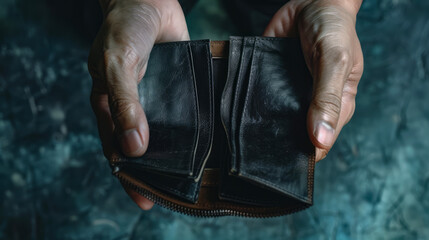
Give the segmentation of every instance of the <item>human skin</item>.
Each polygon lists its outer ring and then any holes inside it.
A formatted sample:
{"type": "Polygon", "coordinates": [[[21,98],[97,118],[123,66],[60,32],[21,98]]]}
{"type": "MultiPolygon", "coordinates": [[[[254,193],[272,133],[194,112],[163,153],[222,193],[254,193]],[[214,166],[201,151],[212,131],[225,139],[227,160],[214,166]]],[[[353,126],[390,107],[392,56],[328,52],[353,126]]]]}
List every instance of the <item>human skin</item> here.
{"type": "MultiPolygon", "coordinates": [[[[149,144],[149,127],[143,110],[138,99],[137,85],[144,75],[150,51],[155,43],[173,41],[190,40],[183,12],[177,0],[99,0],[103,12],[104,20],[91,49],[88,61],[88,68],[93,80],[92,90],[90,99],[92,107],[97,119],[98,128],[104,154],[108,159],[112,152],[114,139],[118,139],[123,153],[128,156],[135,157],[143,155],[149,144]]],[[[363,55],[355,29],[356,15],[363,0],[292,0],[279,9],[265,30],[264,35],[275,37],[299,36],[307,65],[314,79],[313,98],[308,112],[307,123],[309,136],[316,149],[316,161],[323,159],[330,150],[344,125],[350,120],[354,112],[357,86],[363,72],[363,55]]],[[[153,203],[132,190],[125,187],[126,191],[139,207],[145,210],[152,208],[153,203]]]]}

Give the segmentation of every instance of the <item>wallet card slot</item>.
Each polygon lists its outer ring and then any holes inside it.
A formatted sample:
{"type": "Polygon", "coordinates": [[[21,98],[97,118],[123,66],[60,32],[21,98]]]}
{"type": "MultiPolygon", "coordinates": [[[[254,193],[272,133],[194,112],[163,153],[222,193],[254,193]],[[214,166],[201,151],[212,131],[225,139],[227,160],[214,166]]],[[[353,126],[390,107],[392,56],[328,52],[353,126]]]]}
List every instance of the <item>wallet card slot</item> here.
{"type": "Polygon", "coordinates": [[[253,56],[247,89],[242,112],[238,112],[240,119],[237,131],[237,141],[238,148],[237,156],[237,176],[308,203],[312,201],[309,189],[311,179],[310,166],[314,158],[314,148],[308,137],[306,126],[306,115],[311,98],[312,80],[304,61],[298,39],[273,39],[269,41],[261,41],[257,38],[255,42],[255,52],[253,56]]]}
{"type": "Polygon", "coordinates": [[[212,62],[210,51],[210,44],[208,40],[203,44],[191,44],[191,57],[194,69],[198,103],[198,123],[199,121],[198,130],[198,141],[196,147],[192,170],[192,176],[197,182],[201,178],[204,167],[209,157],[213,145],[214,125],[214,94],[212,62]]]}
{"type": "Polygon", "coordinates": [[[243,40],[242,52],[240,62],[239,68],[237,76],[233,102],[232,104],[231,125],[231,130],[232,132],[230,140],[231,145],[232,149],[231,153],[232,157],[230,163],[230,170],[233,174],[237,172],[238,165],[237,157],[238,157],[237,153],[239,152],[238,136],[238,130],[241,113],[243,110],[245,93],[248,87],[248,82],[253,54],[254,50],[255,38],[253,37],[244,37],[243,40]]]}
{"type": "Polygon", "coordinates": [[[226,134],[229,149],[231,153],[235,151],[235,145],[236,144],[232,145],[232,136],[233,134],[231,126],[232,125],[231,121],[233,109],[233,100],[234,100],[238,76],[241,58],[242,57],[243,37],[230,37],[230,44],[228,60],[228,64],[227,79],[221,96],[220,113],[221,120],[226,134]]]}

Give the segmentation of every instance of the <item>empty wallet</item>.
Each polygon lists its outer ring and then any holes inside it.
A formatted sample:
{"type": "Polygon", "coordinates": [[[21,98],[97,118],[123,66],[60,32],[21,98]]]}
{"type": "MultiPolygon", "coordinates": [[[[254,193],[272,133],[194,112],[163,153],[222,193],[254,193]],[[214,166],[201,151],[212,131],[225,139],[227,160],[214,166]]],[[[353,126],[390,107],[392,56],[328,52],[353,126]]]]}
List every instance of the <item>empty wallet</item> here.
{"type": "Polygon", "coordinates": [[[251,217],[270,217],[283,215],[302,210],[313,204],[313,180],[315,160],[315,149],[307,134],[306,117],[312,94],[312,79],[305,62],[299,40],[294,38],[231,37],[229,41],[216,41],[204,40],[173,42],[156,44],[151,51],[145,75],[138,87],[140,101],[148,120],[150,135],[147,152],[141,157],[132,158],[126,157],[117,149],[109,160],[114,174],[122,183],[160,206],[188,215],[213,217],[229,215],[251,217]]]}

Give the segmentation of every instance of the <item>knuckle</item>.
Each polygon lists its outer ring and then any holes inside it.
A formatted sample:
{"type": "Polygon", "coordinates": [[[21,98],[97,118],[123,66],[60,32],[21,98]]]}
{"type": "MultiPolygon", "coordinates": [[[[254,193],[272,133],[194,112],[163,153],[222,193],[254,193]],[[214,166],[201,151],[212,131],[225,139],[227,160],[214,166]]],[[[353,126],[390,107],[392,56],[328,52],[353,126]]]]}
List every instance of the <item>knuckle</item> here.
{"type": "Polygon", "coordinates": [[[348,102],[354,102],[357,95],[357,87],[354,87],[358,84],[357,83],[348,81],[345,85],[344,87],[343,96],[344,100],[348,102]]]}
{"type": "Polygon", "coordinates": [[[112,66],[116,65],[116,63],[119,59],[117,55],[111,50],[105,50],[103,54],[104,65],[106,68],[106,69],[111,67],[112,66]]]}
{"type": "Polygon", "coordinates": [[[141,59],[138,54],[133,47],[129,46],[123,46],[118,49],[109,49],[105,50],[103,55],[104,59],[104,64],[106,68],[106,70],[111,69],[116,69],[131,70],[137,66],[141,59]]]}
{"type": "Polygon", "coordinates": [[[316,42],[314,46],[313,57],[313,63],[318,63],[323,62],[332,64],[338,68],[346,68],[350,66],[352,57],[350,51],[347,47],[339,46],[331,46],[334,44],[331,44],[339,41],[333,36],[324,36],[316,42]]]}
{"type": "Polygon", "coordinates": [[[356,87],[359,82],[363,74],[364,68],[363,62],[358,62],[352,67],[349,78],[348,80],[355,83],[356,87]]]}
{"type": "Polygon", "coordinates": [[[118,17],[121,15],[119,13],[115,8],[113,9],[107,13],[104,19],[103,25],[104,24],[108,27],[114,26],[118,21],[118,17]]]}
{"type": "Polygon", "coordinates": [[[338,118],[339,115],[341,110],[341,97],[338,96],[340,95],[335,93],[329,92],[325,93],[324,92],[322,96],[319,96],[321,95],[315,97],[314,101],[312,103],[316,109],[324,113],[333,118],[338,118]]]}
{"type": "Polygon", "coordinates": [[[112,120],[116,121],[119,120],[130,117],[131,116],[136,112],[136,107],[137,107],[135,103],[126,98],[112,98],[110,102],[110,104],[112,115],[112,120]]]}
{"type": "Polygon", "coordinates": [[[341,66],[345,66],[349,64],[351,59],[351,55],[347,49],[342,47],[333,47],[333,48],[329,50],[329,53],[330,57],[334,63],[340,64],[341,66]]]}

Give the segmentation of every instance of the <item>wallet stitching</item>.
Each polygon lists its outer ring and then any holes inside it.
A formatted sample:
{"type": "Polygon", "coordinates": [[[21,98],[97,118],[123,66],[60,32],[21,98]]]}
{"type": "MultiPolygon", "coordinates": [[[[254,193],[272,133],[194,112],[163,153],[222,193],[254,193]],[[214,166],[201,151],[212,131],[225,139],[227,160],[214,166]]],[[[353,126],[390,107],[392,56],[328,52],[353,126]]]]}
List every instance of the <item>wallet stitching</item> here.
{"type": "Polygon", "coordinates": [[[195,205],[198,207],[208,207],[217,209],[220,208],[224,208],[225,210],[229,210],[229,209],[233,210],[252,211],[256,211],[260,210],[264,211],[269,210],[275,211],[288,210],[294,208],[294,205],[292,205],[288,207],[263,207],[265,206],[257,207],[244,207],[237,205],[235,205],[231,207],[231,204],[223,202],[219,202],[209,203],[202,204],[197,202],[195,205]]]}

